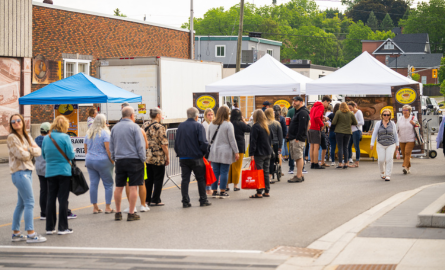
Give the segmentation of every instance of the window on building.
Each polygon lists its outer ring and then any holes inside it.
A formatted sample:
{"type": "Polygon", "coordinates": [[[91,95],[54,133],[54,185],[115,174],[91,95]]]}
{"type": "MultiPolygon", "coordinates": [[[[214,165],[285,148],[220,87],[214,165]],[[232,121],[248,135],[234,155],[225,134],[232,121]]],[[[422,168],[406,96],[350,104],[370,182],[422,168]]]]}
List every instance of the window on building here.
{"type": "Polygon", "coordinates": [[[384,45],[384,49],[394,49],[394,44],[392,42],[388,42],[384,45]]]}
{"type": "Polygon", "coordinates": [[[427,84],[427,76],[421,76],[421,83],[423,84],[427,84]]]}
{"type": "Polygon", "coordinates": [[[68,59],[64,59],[64,78],[66,78],[74,75],[79,73],[83,73],[87,75],[89,75],[90,64],[91,62],[92,61],[88,60],[68,59]]]}
{"type": "Polygon", "coordinates": [[[216,57],[225,57],[225,47],[227,46],[223,45],[216,45],[216,57]]]}
{"type": "Polygon", "coordinates": [[[273,56],[273,49],[267,49],[267,53],[272,56],[273,56]]]}

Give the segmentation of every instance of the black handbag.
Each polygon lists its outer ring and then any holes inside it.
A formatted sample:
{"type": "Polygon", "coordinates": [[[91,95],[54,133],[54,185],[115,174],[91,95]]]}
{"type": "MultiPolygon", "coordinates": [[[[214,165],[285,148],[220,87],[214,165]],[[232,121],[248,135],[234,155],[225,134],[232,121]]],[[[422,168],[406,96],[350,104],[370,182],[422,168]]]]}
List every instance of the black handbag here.
{"type": "Polygon", "coordinates": [[[81,195],[87,192],[88,192],[89,188],[88,184],[86,181],[82,171],[77,167],[74,158],[71,162],[66,155],[61,149],[53,138],[49,135],[50,138],[58,150],[67,161],[70,164],[72,173],[70,191],[76,195],[77,196],[81,195]]]}
{"type": "Polygon", "coordinates": [[[219,129],[220,125],[218,125],[218,127],[214,135],[213,136],[211,141],[209,145],[208,144],[207,152],[204,157],[208,160],[211,148],[211,146],[213,143],[215,139],[219,129]]]}

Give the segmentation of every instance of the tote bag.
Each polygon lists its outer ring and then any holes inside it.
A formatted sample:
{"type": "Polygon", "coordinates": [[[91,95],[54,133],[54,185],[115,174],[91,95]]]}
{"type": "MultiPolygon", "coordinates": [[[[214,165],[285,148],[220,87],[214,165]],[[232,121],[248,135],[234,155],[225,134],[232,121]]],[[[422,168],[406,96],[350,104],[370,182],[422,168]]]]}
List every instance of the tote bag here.
{"type": "Polygon", "coordinates": [[[207,159],[203,158],[206,170],[206,186],[210,186],[217,180],[215,176],[212,168],[210,163],[207,159]]]}
{"type": "Polygon", "coordinates": [[[244,189],[264,189],[265,187],[264,172],[261,168],[261,170],[257,170],[256,167],[254,160],[252,160],[250,164],[250,169],[242,171],[241,188],[244,189]]]}

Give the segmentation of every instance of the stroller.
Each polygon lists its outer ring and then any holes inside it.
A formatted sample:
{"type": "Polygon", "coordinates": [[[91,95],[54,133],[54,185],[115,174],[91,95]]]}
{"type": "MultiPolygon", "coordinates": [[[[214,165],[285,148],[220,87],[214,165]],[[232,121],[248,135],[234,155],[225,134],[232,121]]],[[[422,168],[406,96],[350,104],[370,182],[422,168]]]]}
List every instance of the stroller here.
{"type": "Polygon", "coordinates": [[[280,182],[282,175],[282,168],[280,162],[280,157],[278,156],[276,156],[274,157],[273,168],[272,179],[271,179],[268,180],[270,180],[270,184],[274,184],[276,182],[280,182]],[[272,181],[273,178],[274,179],[276,179],[276,181],[272,181]]]}

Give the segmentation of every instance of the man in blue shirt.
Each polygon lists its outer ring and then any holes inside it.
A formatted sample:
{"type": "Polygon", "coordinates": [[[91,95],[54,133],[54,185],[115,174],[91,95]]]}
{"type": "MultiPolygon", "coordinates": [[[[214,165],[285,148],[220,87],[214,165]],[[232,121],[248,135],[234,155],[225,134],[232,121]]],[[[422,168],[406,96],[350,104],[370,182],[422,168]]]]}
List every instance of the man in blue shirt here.
{"type": "Polygon", "coordinates": [[[197,122],[199,113],[198,109],[192,107],[187,110],[187,120],[179,125],[176,136],[174,149],[180,160],[180,165],[182,173],[181,175],[182,179],[181,188],[183,208],[187,208],[191,207],[190,200],[188,192],[191,172],[193,172],[197,180],[200,199],[200,206],[210,206],[211,202],[208,202],[205,188],[206,186],[206,180],[205,178],[206,170],[203,159],[204,154],[207,152],[208,144],[205,134],[205,130],[203,126],[197,122]]]}
{"type": "Polygon", "coordinates": [[[140,216],[134,213],[134,211],[138,195],[137,190],[138,186],[144,185],[144,164],[146,157],[145,139],[143,137],[141,130],[137,124],[135,124],[135,113],[133,108],[129,106],[122,108],[122,119],[113,128],[111,132],[110,142],[109,146],[111,154],[111,158],[115,161],[116,183],[116,187],[114,195],[116,208],[115,220],[122,220],[121,205],[122,193],[123,189],[126,185],[128,180],[130,192],[129,201],[130,206],[127,221],[139,220],[140,216]]]}

